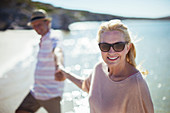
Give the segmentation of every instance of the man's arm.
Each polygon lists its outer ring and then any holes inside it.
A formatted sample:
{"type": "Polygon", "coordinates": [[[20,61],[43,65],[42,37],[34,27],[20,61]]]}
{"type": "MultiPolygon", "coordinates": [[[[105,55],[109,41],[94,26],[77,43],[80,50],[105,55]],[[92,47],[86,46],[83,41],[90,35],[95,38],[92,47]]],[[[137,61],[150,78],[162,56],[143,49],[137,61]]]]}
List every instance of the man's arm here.
{"type": "Polygon", "coordinates": [[[57,73],[57,71],[59,67],[63,68],[64,66],[64,56],[63,52],[61,48],[56,47],[54,50],[53,48],[54,56],[55,54],[54,58],[56,69],[55,76],[55,80],[58,81],[63,81],[67,78],[61,73],[57,73]]]}
{"type": "Polygon", "coordinates": [[[64,54],[61,48],[57,47],[54,49],[53,50],[55,57],[55,62],[56,66],[64,66],[64,54]]]}

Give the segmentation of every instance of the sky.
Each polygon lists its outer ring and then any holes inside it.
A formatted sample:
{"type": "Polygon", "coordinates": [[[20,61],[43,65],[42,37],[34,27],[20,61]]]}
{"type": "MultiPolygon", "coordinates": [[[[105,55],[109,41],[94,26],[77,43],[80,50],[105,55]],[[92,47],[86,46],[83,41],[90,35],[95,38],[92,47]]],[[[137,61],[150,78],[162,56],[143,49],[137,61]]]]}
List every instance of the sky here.
{"type": "Polygon", "coordinates": [[[170,0],[31,0],[33,1],[37,1],[51,4],[56,7],[60,7],[68,9],[80,10],[84,10],[96,13],[100,13],[116,15],[120,16],[133,17],[144,17],[155,18],[167,16],[170,16],[170,0]]]}

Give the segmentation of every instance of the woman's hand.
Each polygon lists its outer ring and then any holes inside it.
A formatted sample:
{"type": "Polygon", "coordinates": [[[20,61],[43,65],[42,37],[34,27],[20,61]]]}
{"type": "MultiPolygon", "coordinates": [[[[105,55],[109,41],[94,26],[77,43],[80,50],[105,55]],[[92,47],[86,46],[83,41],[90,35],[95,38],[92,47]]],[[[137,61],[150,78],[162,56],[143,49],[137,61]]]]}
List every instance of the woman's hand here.
{"type": "Polygon", "coordinates": [[[65,74],[61,71],[63,70],[58,69],[55,73],[55,80],[58,81],[63,81],[67,78],[63,75],[65,74]]]}

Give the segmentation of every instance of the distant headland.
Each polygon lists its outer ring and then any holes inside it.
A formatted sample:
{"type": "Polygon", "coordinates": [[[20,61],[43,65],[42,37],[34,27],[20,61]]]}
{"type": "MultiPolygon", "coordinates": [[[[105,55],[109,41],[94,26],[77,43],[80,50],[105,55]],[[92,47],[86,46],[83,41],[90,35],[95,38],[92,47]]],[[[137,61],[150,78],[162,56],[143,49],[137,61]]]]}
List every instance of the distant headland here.
{"type": "Polygon", "coordinates": [[[0,6],[0,31],[3,31],[9,29],[33,29],[29,26],[27,26],[27,22],[28,23],[33,10],[36,9],[43,9],[47,11],[49,15],[49,16],[53,18],[52,23],[52,28],[55,29],[69,30],[68,25],[74,22],[89,21],[104,21],[112,19],[122,19],[120,20],[127,19],[133,19],[140,20],[138,19],[149,20],[170,20],[170,16],[166,17],[158,18],[144,18],[126,17],[113,15],[105,14],[93,13],[88,11],[74,10],[70,10],[58,7],[55,7],[49,4],[46,4],[38,2],[33,2],[30,0],[2,0],[0,6]]]}

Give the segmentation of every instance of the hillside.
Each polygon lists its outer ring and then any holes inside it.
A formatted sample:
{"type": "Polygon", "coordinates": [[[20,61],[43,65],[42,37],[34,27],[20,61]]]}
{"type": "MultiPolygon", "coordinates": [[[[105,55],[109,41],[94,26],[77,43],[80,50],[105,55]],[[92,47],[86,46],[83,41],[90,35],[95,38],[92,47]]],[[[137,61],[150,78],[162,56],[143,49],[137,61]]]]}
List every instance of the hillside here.
{"type": "MultiPolygon", "coordinates": [[[[53,18],[52,23],[52,28],[54,29],[58,29],[69,30],[68,28],[69,24],[74,23],[72,22],[87,21],[103,21],[117,18],[118,19],[148,19],[146,18],[131,18],[118,16],[112,15],[102,14],[94,13],[86,11],[74,10],[69,10],[58,7],[55,7],[49,4],[46,4],[38,2],[33,2],[30,0],[1,0],[0,9],[0,30],[13,29],[31,29],[31,27],[27,26],[27,22],[28,23],[33,10],[35,9],[39,9],[40,8],[46,10],[51,17],[53,18]]],[[[166,19],[170,20],[170,17],[166,18],[158,18],[161,19],[166,19]]]]}

